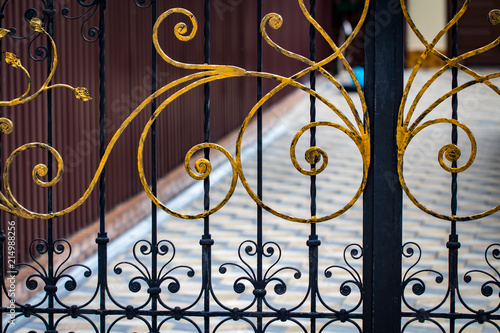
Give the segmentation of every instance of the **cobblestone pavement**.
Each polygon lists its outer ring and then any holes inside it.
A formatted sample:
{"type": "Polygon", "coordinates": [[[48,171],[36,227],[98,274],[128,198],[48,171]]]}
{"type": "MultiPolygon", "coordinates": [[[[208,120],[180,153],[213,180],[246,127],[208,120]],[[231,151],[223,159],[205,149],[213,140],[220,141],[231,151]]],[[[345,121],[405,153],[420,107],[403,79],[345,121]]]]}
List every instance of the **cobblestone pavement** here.
{"type": "MultiPolygon", "coordinates": [[[[478,146],[478,154],[472,167],[459,175],[459,215],[476,214],[500,204],[500,180],[498,176],[500,161],[500,113],[498,96],[483,85],[475,85],[459,95],[459,117],[474,133],[478,146]]],[[[210,231],[215,242],[212,251],[212,269],[215,296],[229,308],[246,306],[253,297],[249,284],[242,293],[235,293],[232,284],[247,273],[238,267],[230,266],[224,275],[218,271],[223,263],[235,263],[247,270],[255,266],[255,258],[246,254],[243,248],[256,238],[256,206],[239,181],[236,191],[227,205],[210,218],[210,231]]],[[[304,95],[277,124],[265,134],[263,198],[265,203],[279,212],[298,217],[309,217],[309,177],[300,175],[290,161],[290,142],[299,129],[309,122],[309,97],[304,95]]],[[[414,255],[404,259],[403,274],[412,274],[420,270],[430,270],[417,275],[424,282],[427,290],[419,297],[408,286],[405,291],[405,300],[416,308],[430,308],[439,304],[447,292],[448,252],[446,246],[451,224],[423,213],[404,195],[404,242],[413,242],[414,255]],[[437,282],[437,272],[443,274],[443,283],[437,282]],[[420,255],[422,259],[410,269],[420,255]]],[[[356,244],[362,244],[362,202],[361,198],[349,211],[334,220],[318,224],[317,229],[321,242],[319,249],[320,291],[325,301],[339,309],[356,306],[360,295],[353,284],[350,296],[344,296],[339,292],[341,283],[361,273],[362,260],[346,255],[347,266],[343,256],[345,250],[357,249],[356,244]],[[332,268],[333,276],[329,278],[323,272],[333,264],[348,268],[350,272],[332,268]]],[[[286,222],[264,211],[264,240],[275,253],[264,261],[264,270],[273,273],[281,267],[294,267],[302,272],[302,277],[295,279],[293,270],[283,270],[279,274],[288,287],[286,293],[280,295],[268,290],[268,301],[276,307],[290,307],[304,298],[307,290],[308,250],[306,243],[310,230],[310,225],[286,222]]],[[[450,209],[450,175],[439,166],[437,158],[439,150],[450,141],[451,128],[447,125],[434,125],[420,133],[414,140],[405,156],[405,179],[414,196],[429,208],[447,214],[450,209]]],[[[491,251],[485,256],[488,245],[500,242],[500,223],[498,214],[486,218],[459,224],[458,231],[462,245],[459,254],[460,288],[465,301],[474,309],[491,309],[499,305],[498,288],[492,285],[494,295],[487,297],[481,293],[481,286],[489,278],[483,274],[474,274],[470,283],[463,282],[464,273],[471,270],[483,270],[498,280],[499,261],[492,257],[491,251]]],[[[338,130],[320,128],[317,144],[329,154],[329,164],[325,171],[318,175],[318,216],[326,215],[343,207],[356,193],[362,178],[362,159],[355,145],[338,130]]],[[[182,306],[194,302],[198,296],[201,283],[201,248],[199,240],[203,230],[203,221],[180,221],[161,213],[158,239],[171,241],[175,246],[175,255],[166,270],[180,265],[191,267],[196,274],[191,278],[187,276],[188,269],[180,268],[171,273],[180,281],[180,291],[171,294],[164,286],[161,298],[173,306],[182,306]]],[[[137,306],[147,301],[146,285],[137,293],[129,291],[129,283],[145,269],[139,265],[132,251],[134,242],[150,239],[149,221],[142,221],[132,230],[110,244],[108,279],[111,294],[118,303],[137,306]],[[112,269],[120,262],[133,263],[136,267],[122,263],[122,273],[118,275],[112,269]]],[[[83,304],[94,294],[96,283],[96,257],[85,262],[94,272],[90,279],[81,278],[77,289],[61,298],[67,304],[83,304]]],[[[168,204],[186,214],[202,210],[201,185],[197,185],[168,204]]],[[[211,202],[216,205],[229,189],[229,168],[226,164],[215,171],[212,181],[211,202]]],[[[448,90],[451,77],[443,76],[423,97],[417,109],[417,114],[448,90]]],[[[256,182],[255,147],[245,149],[243,166],[246,178],[254,191],[256,182]]],[[[61,321],[58,331],[94,332],[89,323],[69,317],[61,321]]],[[[111,332],[145,332],[147,327],[140,321],[122,319],[112,328],[111,332]]],[[[185,321],[170,320],[163,325],[164,332],[191,332],[194,328],[185,321]]],[[[337,104],[342,105],[342,96],[325,81],[319,81],[319,91],[337,104]]],[[[219,328],[218,332],[251,332],[247,323],[230,321],[219,328]]],[[[30,329],[42,332],[44,327],[38,319],[19,321],[16,332],[26,332],[30,329]]],[[[433,324],[415,322],[405,332],[440,331],[433,324]]],[[[460,161],[468,159],[470,143],[464,132],[459,132],[459,143],[463,155],[460,161]]],[[[279,322],[270,327],[272,332],[299,332],[298,326],[279,322]]],[[[474,325],[464,332],[499,332],[493,325],[474,325]]],[[[336,120],[327,108],[318,103],[318,120],[336,120]]],[[[329,329],[333,332],[358,332],[352,324],[340,324],[329,329]]],[[[450,105],[448,101],[434,111],[434,117],[449,116],[450,105]]],[[[299,143],[297,155],[300,162],[309,141],[307,134],[299,143]]],[[[421,85],[431,72],[424,72],[417,77],[416,85],[421,85]]],[[[136,256],[148,267],[149,261],[136,247],[136,256]]],[[[170,245],[170,252],[161,259],[160,266],[166,263],[173,249],[170,245]]],[[[398,180],[391,175],[382,175],[391,183],[398,180]]],[[[441,310],[448,311],[447,302],[441,310]]],[[[410,101],[417,91],[412,90],[410,101]]],[[[108,324],[116,318],[108,317],[108,324]]],[[[446,321],[438,321],[446,328],[446,321]]],[[[81,276],[81,271],[73,274],[81,276]]]]}

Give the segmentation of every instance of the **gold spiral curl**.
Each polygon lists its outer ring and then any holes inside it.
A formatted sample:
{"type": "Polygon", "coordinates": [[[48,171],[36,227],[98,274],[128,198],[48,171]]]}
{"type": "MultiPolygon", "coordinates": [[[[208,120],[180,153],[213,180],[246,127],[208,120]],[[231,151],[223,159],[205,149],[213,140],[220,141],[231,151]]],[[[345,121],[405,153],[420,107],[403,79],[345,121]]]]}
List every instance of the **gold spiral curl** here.
{"type": "Polygon", "coordinates": [[[236,161],[241,182],[249,195],[258,205],[270,213],[278,217],[292,222],[305,223],[315,223],[329,221],[341,215],[351,208],[359,198],[363,192],[366,185],[369,165],[370,163],[370,153],[369,136],[356,133],[341,125],[332,122],[324,121],[319,121],[307,124],[295,135],[291,143],[290,150],[290,155],[292,162],[297,170],[305,175],[311,176],[319,174],[327,167],[328,161],[328,156],[324,150],[319,147],[314,146],[307,149],[305,153],[306,162],[319,162],[322,158],[323,162],[319,168],[312,168],[312,170],[306,170],[301,167],[296,158],[296,147],[301,135],[313,127],[325,126],[334,128],[343,132],[355,143],[363,159],[363,172],[361,182],[356,192],[348,203],[336,211],[328,215],[322,216],[314,216],[307,218],[294,217],[277,211],[264,203],[255,193],[251,188],[244,174],[241,161],[241,139],[250,118],[248,116],[246,121],[241,128],[238,137],[236,155],[236,161]]]}
{"type": "Polygon", "coordinates": [[[271,13],[267,15],[266,15],[263,20],[264,22],[268,20],[268,23],[270,27],[276,30],[281,28],[283,23],[283,19],[282,16],[276,13],[271,13]]]}
{"type": "Polygon", "coordinates": [[[308,148],[305,153],[305,157],[306,161],[310,164],[316,164],[320,161],[322,157],[325,159],[329,158],[328,157],[326,153],[322,148],[315,146],[308,148]]]}
{"type": "Polygon", "coordinates": [[[210,174],[212,170],[212,167],[210,161],[204,158],[200,158],[202,159],[197,160],[195,164],[195,170],[202,175],[197,175],[192,172],[190,168],[188,169],[187,170],[189,175],[193,178],[197,180],[202,180],[207,178],[210,174]]]}
{"type": "MultiPolygon", "coordinates": [[[[195,169],[198,174],[194,173],[190,165],[190,161],[195,153],[204,148],[212,148],[221,151],[219,146],[213,144],[205,143],[206,144],[197,145],[188,151],[185,157],[184,163],[186,171],[190,177],[196,180],[203,180],[207,178],[210,174],[212,170],[212,166],[210,161],[206,158],[202,158],[198,159],[195,163],[195,169]]],[[[230,158],[232,159],[232,155],[230,158]]]]}
{"type": "Polygon", "coordinates": [[[0,133],[5,134],[11,134],[13,131],[13,124],[11,120],[7,118],[0,117],[0,133]]]}
{"type": "MultiPolygon", "coordinates": [[[[57,169],[56,175],[49,181],[44,181],[39,178],[44,177],[48,175],[48,167],[43,164],[37,164],[32,171],[32,177],[34,181],[38,186],[46,188],[56,185],[62,177],[64,168],[63,160],[59,152],[52,147],[43,143],[36,142],[23,145],[12,152],[5,162],[3,174],[3,178],[5,193],[9,204],[5,206],[12,206],[15,211],[10,212],[20,217],[33,218],[35,213],[31,212],[20,205],[14,197],[10,187],[9,178],[10,168],[15,158],[21,153],[30,149],[39,148],[46,150],[56,159],[57,169]]],[[[2,209],[9,211],[9,210],[2,206],[2,209]]]]}
{"type": "Polygon", "coordinates": [[[486,216],[499,209],[500,206],[481,214],[470,216],[455,216],[442,214],[430,209],[418,201],[411,191],[406,183],[403,170],[404,155],[412,139],[421,131],[426,128],[435,124],[450,124],[458,127],[466,133],[470,141],[471,149],[469,157],[466,163],[459,167],[450,167],[445,163],[445,159],[451,162],[457,162],[462,155],[460,148],[455,144],[448,144],[442,147],[438,153],[438,161],[440,166],[446,171],[452,173],[459,173],[465,171],[472,165],[475,160],[477,152],[477,143],[473,134],[467,126],[455,119],[443,118],[438,118],[433,120],[428,121],[409,132],[404,133],[400,132],[399,136],[398,169],[399,179],[404,191],[410,200],[420,209],[428,214],[444,220],[464,221],[471,220],[486,216]]]}
{"type": "Polygon", "coordinates": [[[457,168],[453,168],[446,165],[444,161],[444,158],[451,162],[457,162],[461,156],[461,151],[459,147],[457,145],[453,144],[448,144],[441,148],[438,154],[438,160],[441,167],[445,170],[452,173],[458,173],[457,168]]]}
{"type": "Polygon", "coordinates": [[[493,9],[495,10],[491,10],[488,15],[488,20],[492,25],[496,25],[500,24],[500,10],[498,9],[493,9]]]}
{"type": "Polygon", "coordinates": [[[182,41],[188,41],[192,39],[195,35],[197,30],[197,26],[195,25],[191,33],[192,34],[190,34],[186,36],[188,29],[187,25],[183,22],[181,22],[176,24],[174,29],[174,33],[177,38],[182,41]]]}
{"type": "MultiPolygon", "coordinates": [[[[212,168],[210,161],[204,158],[198,159],[195,163],[195,169],[198,174],[194,173],[190,165],[190,162],[194,154],[199,151],[205,149],[214,149],[222,153],[227,159],[230,162],[232,170],[232,178],[230,187],[224,198],[214,207],[199,214],[184,214],[175,211],[169,208],[164,204],[153,194],[148,185],[144,173],[142,151],[143,141],[141,140],[138,158],[140,179],[147,194],[156,206],[173,216],[188,220],[204,218],[216,212],[222,208],[230,199],[236,187],[238,178],[236,163],[232,155],[223,147],[219,145],[211,143],[202,143],[195,146],[188,151],[185,157],[185,168],[190,177],[196,180],[201,180],[205,179],[210,175],[212,168]]],[[[147,126],[144,133],[146,133],[149,128],[147,126]]]]}
{"type": "MultiPolygon", "coordinates": [[[[323,122],[314,122],[316,123],[311,123],[305,126],[300,130],[297,133],[294,137],[291,143],[290,150],[290,155],[292,163],[299,172],[304,175],[311,176],[320,174],[321,172],[325,170],[328,164],[328,156],[326,152],[321,148],[316,146],[310,147],[307,149],[304,155],[305,159],[311,166],[311,170],[306,170],[301,167],[296,157],[296,150],[298,142],[301,136],[307,131],[314,127],[321,126],[331,126],[335,127],[335,124],[331,123],[323,122]],[[322,165],[318,168],[314,166],[314,165],[321,161],[322,159],[322,165]]],[[[344,131],[348,131],[345,128],[344,131]]]]}

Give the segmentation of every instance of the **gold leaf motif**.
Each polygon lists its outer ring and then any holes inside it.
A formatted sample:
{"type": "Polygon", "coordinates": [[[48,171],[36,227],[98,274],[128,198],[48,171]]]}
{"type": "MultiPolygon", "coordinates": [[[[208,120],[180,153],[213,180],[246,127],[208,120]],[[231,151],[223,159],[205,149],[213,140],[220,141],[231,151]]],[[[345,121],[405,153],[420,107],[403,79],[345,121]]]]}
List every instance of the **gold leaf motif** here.
{"type": "Polygon", "coordinates": [[[1,39],[10,33],[10,30],[2,28],[0,28],[0,39],[1,39]]]}
{"type": "Polygon", "coordinates": [[[74,89],[75,96],[80,100],[85,101],[89,101],[92,99],[87,89],[88,88],[80,87],[79,87],[74,89]]]}
{"type": "Polygon", "coordinates": [[[32,18],[30,21],[30,25],[35,31],[40,33],[44,33],[44,31],[42,21],[38,18],[32,18]]]}
{"type": "Polygon", "coordinates": [[[21,67],[21,62],[19,58],[14,54],[9,52],[5,52],[5,59],[6,63],[15,68],[21,67]]]}

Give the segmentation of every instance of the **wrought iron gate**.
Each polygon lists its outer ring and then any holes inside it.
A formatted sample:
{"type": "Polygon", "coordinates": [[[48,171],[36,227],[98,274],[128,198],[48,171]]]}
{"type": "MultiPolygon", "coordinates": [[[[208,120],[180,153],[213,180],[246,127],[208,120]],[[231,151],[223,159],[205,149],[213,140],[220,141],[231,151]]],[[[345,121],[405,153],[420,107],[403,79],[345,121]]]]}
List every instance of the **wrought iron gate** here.
{"type": "MultiPolygon", "coordinates": [[[[480,49],[457,55],[457,27],[470,2],[453,0],[451,19],[431,40],[421,34],[409,13],[405,0],[365,0],[359,21],[342,45],[337,45],[315,18],[322,1],[287,1],[286,6],[297,6],[310,27],[310,55],[298,55],[277,44],[268,29],[278,30],[287,22],[277,13],[263,13],[263,0],[251,1],[256,11],[257,70],[212,63],[210,45],[213,8],[235,8],[242,0],[204,0],[203,20],[185,8],[174,8],[158,13],[159,1],[134,0],[136,5],[152,12],[153,47],[151,95],[129,114],[111,138],[106,138],[106,0],[40,1],[41,12],[28,8],[24,16],[32,31],[25,40],[45,36],[48,42],[33,53],[47,63],[47,79],[34,89],[28,67],[14,52],[3,51],[4,62],[27,78],[28,90],[18,97],[0,102],[3,109],[47,96],[48,142],[27,143],[5,154],[0,208],[18,218],[41,220],[48,237],[33,239],[29,249],[32,262],[16,263],[16,219],[3,220],[1,270],[4,296],[1,303],[3,332],[16,332],[24,317],[34,319],[44,332],[66,331],[65,324],[77,323],[73,331],[113,332],[125,330],[126,322],[140,322],[140,331],[163,332],[171,330],[201,332],[241,331],[256,332],[406,332],[431,329],[441,332],[500,332],[500,285],[498,228],[491,228],[492,242],[480,242],[485,260],[471,264],[460,261],[459,228],[493,216],[500,208],[498,202],[483,211],[460,206],[459,184],[478,158],[480,147],[466,121],[467,105],[460,109],[459,94],[479,86],[497,98],[499,72],[485,73],[463,66],[460,61],[499,46],[500,37],[480,49]],[[99,43],[100,162],[85,193],[73,204],[61,210],[54,210],[52,188],[63,179],[64,157],[51,142],[54,135],[52,101],[54,88],[70,89],[82,103],[91,98],[86,88],[53,83],[60,54],[54,41],[54,19],[84,19],[82,30],[95,13],[99,24],[81,36],[99,43]],[[147,239],[136,239],[129,251],[134,261],[124,260],[109,268],[110,243],[105,216],[105,167],[113,149],[128,126],[146,110],[152,110],[139,139],[137,159],[140,180],[152,206],[147,239]],[[203,184],[201,212],[187,213],[174,210],[158,198],[157,167],[159,163],[156,122],[169,105],[198,88],[204,89],[204,140],[186,153],[185,172],[203,184]],[[263,106],[288,87],[309,95],[308,122],[299,126],[289,145],[290,160],[307,191],[306,216],[290,213],[303,202],[281,204],[266,197],[265,139],[263,106]],[[216,82],[244,77],[256,81],[256,100],[235,137],[235,152],[210,141],[211,89],[216,82]],[[447,188],[429,191],[449,191],[446,208],[427,203],[412,187],[407,151],[431,126],[447,128],[452,141],[438,149],[438,163],[449,179],[447,188]],[[55,221],[84,205],[95,187],[99,187],[100,223],[95,240],[98,256],[96,273],[84,264],[68,264],[73,244],[54,236],[55,221]],[[215,264],[216,244],[230,241],[232,233],[216,234],[218,218],[240,188],[254,205],[252,236],[238,244],[234,257],[215,264]],[[32,171],[33,182],[48,190],[47,213],[31,211],[16,199],[11,167],[18,156],[34,148],[48,152],[47,164],[38,164],[32,171]],[[449,233],[449,239],[440,239],[439,249],[445,250],[446,266],[436,268],[424,260],[426,248],[416,239],[403,242],[403,227],[413,217],[403,215],[403,196],[425,216],[441,221],[439,229],[449,233]],[[349,144],[345,145],[359,154],[359,183],[347,199],[322,177],[335,161],[319,141],[328,146],[338,137],[321,132],[325,128],[340,133],[349,144]],[[332,254],[321,250],[326,240],[320,229],[323,224],[338,224],[341,217],[352,211],[363,194],[362,215],[356,223],[363,226],[362,244],[346,244],[344,252],[332,254]],[[178,61],[161,45],[163,27],[169,19],[179,23],[172,25],[176,38],[191,44],[200,33],[198,20],[204,21],[204,60],[195,64],[178,61]],[[166,239],[161,237],[159,221],[164,211],[179,221],[182,229],[190,228],[187,248],[198,252],[199,262],[190,264],[169,237],[179,231],[168,223],[166,239]],[[263,53],[266,48],[304,65],[301,71],[289,76],[263,71],[263,53]],[[344,54],[365,27],[365,84],[364,89],[344,54]],[[405,82],[403,65],[405,24],[421,42],[424,50],[405,82]],[[215,194],[212,164],[213,154],[221,154],[230,168],[228,186],[219,199],[215,194]],[[157,83],[157,56],[172,66],[188,70],[188,74],[161,86],[157,83]],[[23,284],[29,289],[41,291],[29,304],[16,300],[16,281],[20,268],[29,272],[23,284]],[[249,162],[244,157],[243,138],[254,119],[256,123],[255,161],[249,162]],[[348,93],[336,77],[324,68],[336,60],[354,83],[354,93],[348,93]],[[95,277],[95,283],[86,301],[79,303],[63,297],[64,290],[71,296],[85,279],[95,277]],[[295,232],[309,232],[289,256],[282,249],[290,225],[298,226],[295,232]],[[433,55],[442,61],[444,67],[434,70],[413,93],[425,60],[433,55]],[[449,88],[420,109],[424,94],[438,90],[449,76],[449,88]],[[333,51],[325,59],[317,59],[316,42],[321,37],[333,51]],[[451,35],[452,55],[446,56],[435,45],[447,34],[451,35]],[[135,296],[127,299],[114,279],[130,270],[125,292],[135,296]],[[335,91],[344,101],[342,106],[326,97],[318,83],[335,91]],[[268,221],[277,220],[278,238],[265,241],[268,221]],[[325,195],[341,202],[324,209],[318,206],[324,197],[321,190],[332,190],[325,195]],[[441,291],[435,301],[423,297],[433,288],[441,291]],[[320,105],[331,113],[333,118],[319,119],[320,105]],[[323,289],[323,279],[331,279],[338,289],[323,289]],[[231,280],[230,289],[217,289],[223,278],[231,280]],[[247,162],[256,164],[256,173],[252,176],[246,170],[247,162]],[[305,163],[298,158],[299,147],[305,151],[305,163]],[[264,89],[265,79],[274,83],[269,90],[264,89]],[[233,307],[232,298],[241,297],[239,304],[233,307]],[[271,295],[286,297],[280,304],[271,295]],[[441,107],[446,116],[434,116],[441,107]],[[459,148],[459,144],[469,148],[469,154],[459,148]],[[305,257],[300,259],[299,249],[305,250],[305,257]],[[304,281],[295,286],[287,281],[304,281]]],[[[4,141],[17,126],[3,116],[0,127],[4,141]]],[[[22,39],[12,29],[0,28],[0,39],[22,39]]],[[[498,25],[500,12],[491,7],[490,22],[498,25]]],[[[9,0],[3,2],[0,21],[8,14],[9,0]]],[[[493,169],[494,178],[478,187],[494,183],[499,170],[493,169]]],[[[236,213],[228,225],[240,223],[236,213]]],[[[279,169],[271,176],[277,178],[283,171],[279,169]]]]}

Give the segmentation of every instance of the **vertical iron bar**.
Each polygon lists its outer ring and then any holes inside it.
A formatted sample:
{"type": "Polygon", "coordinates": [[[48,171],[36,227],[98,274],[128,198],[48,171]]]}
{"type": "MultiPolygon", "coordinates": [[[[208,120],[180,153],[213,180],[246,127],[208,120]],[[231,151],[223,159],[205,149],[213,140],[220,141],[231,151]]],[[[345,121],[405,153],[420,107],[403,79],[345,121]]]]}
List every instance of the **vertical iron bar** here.
{"type": "MultiPolygon", "coordinates": [[[[100,227],[96,242],[98,245],[98,283],[100,290],[100,311],[106,310],[107,275],[107,244],[109,241],[106,230],[105,223],[105,167],[103,169],[100,179],[99,189],[100,201],[100,227]]],[[[105,102],[106,92],[105,50],[105,22],[106,0],[99,0],[99,80],[100,84],[99,89],[99,112],[100,144],[99,159],[101,160],[105,151],[105,122],[106,106],[105,102]]],[[[100,329],[102,333],[106,330],[106,318],[104,313],[100,314],[100,329]]]]}
{"type": "MultiPolygon", "coordinates": [[[[205,0],[204,11],[205,20],[204,29],[204,62],[209,65],[210,61],[210,0],[205,0]]],[[[210,83],[205,83],[204,88],[204,141],[209,143],[210,139],[210,83]]],[[[207,177],[204,181],[204,209],[209,211],[210,207],[210,198],[209,194],[210,186],[210,177],[207,177]]],[[[204,150],[205,159],[209,160],[210,156],[210,151],[208,148],[204,150]]],[[[205,223],[205,229],[209,226],[205,223]]]]}
{"type": "MultiPolygon", "coordinates": [[[[257,284],[256,288],[261,289],[256,295],[257,299],[257,312],[261,313],[263,309],[263,297],[265,296],[263,292],[263,238],[263,213],[262,208],[258,205],[257,210],[257,284]]],[[[262,138],[263,134],[262,125],[262,107],[260,107],[257,112],[257,197],[262,200],[263,196],[263,173],[263,151],[262,138]]],[[[262,48],[263,44],[260,29],[260,23],[262,19],[262,0],[257,0],[257,71],[260,72],[263,70],[263,63],[262,48]]],[[[257,102],[263,97],[262,78],[258,77],[257,80],[257,102]]],[[[263,319],[260,313],[257,317],[257,332],[262,332],[263,328],[263,319]]]]}
{"type": "Polygon", "coordinates": [[[386,180],[397,177],[397,143],[396,139],[398,111],[403,92],[403,26],[404,18],[400,9],[396,11],[391,0],[372,0],[365,29],[365,95],[370,119],[371,141],[371,161],[366,188],[364,192],[363,235],[364,250],[363,271],[363,310],[364,314],[363,333],[376,333],[380,332],[393,333],[401,331],[401,289],[394,286],[401,286],[402,207],[402,191],[399,183],[395,184],[386,180]],[[390,20],[387,19],[387,13],[391,13],[390,20]]]}
{"type": "MultiPolygon", "coordinates": [[[[2,227],[2,218],[0,213],[0,247],[1,245],[0,252],[0,278],[2,282],[5,281],[4,270],[4,249],[5,251],[4,244],[6,237],[4,231],[2,227]]],[[[5,2],[0,10],[0,28],[4,27],[3,26],[3,20],[5,16],[3,12],[4,7],[6,4],[5,2]]],[[[0,38],[0,61],[3,61],[3,42],[0,38]]],[[[2,161],[2,136],[0,136],[0,161],[2,161]]],[[[0,329],[3,329],[3,313],[0,316],[0,329]]],[[[0,308],[3,308],[3,295],[0,294],[0,308]]],[[[1,77],[3,77],[0,74],[0,92],[1,92],[2,82],[1,77]]],[[[2,186],[2,182],[0,179],[0,186],[2,186]]],[[[0,69],[0,73],[1,74],[1,67],[0,69]]],[[[1,117],[1,110],[0,115],[1,117]]],[[[7,229],[8,232],[8,228],[7,229]]]]}
{"type": "MultiPolygon", "coordinates": [[[[157,217],[157,206],[152,201],[151,205],[152,241],[152,270],[153,287],[159,287],[157,270],[158,262],[158,239],[157,234],[158,230],[157,217]]],[[[151,178],[152,194],[157,197],[157,149],[156,120],[152,123],[151,132],[151,178]]],[[[153,94],[157,88],[157,54],[153,43],[152,45],[151,52],[152,52],[151,59],[152,72],[151,85],[151,93],[153,94]]],[[[151,0],[151,5],[152,9],[151,14],[152,26],[152,30],[157,18],[157,0],[151,0]]],[[[152,328],[153,332],[158,332],[158,316],[153,312],[151,320],[152,320],[152,328]]],[[[154,293],[152,296],[152,300],[151,307],[154,312],[158,309],[158,294],[154,293]]],[[[157,106],[156,98],[152,100],[151,109],[151,114],[153,115],[157,106]]]]}
{"type": "MultiPolygon", "coordinates": [[[[3,229],[1,227],[0,230],[0,278],[3,284],[5,283],[4,266],[4,259],[5,261],[4,253],[6,236],[3,229]]],[[[1,292],[0,303],[0,308],[3,308],[3,297],[4,289],[0,287],[1,292]]],[[[0,313],[0,330],[3,330],[4,327],[3,322],[3,313],[0,313]]],[[[9,298],[7,298],[7,302],[9,302],[9,298]]],[[[8,230],[8,226],[6,229],[8,230]]],[[[1,19],[0,22],[1,24],[1,19]]]]}
{"type": "MultiPolygon", "coordinates": [[[[204,219],[204,233],[200,241],[200,245],[202,245],[202,274],[204,294],[204,310],[207,314],[210,310],[210,299],[211,277],[211,266],[212,262],[211,255],[211,247],[214,243],[210,233],[210,219],[208,215],[204,219]]],[[[210,0],[205,0],[204,5],[204,62],[209,65],[210,62],[210,0]]],[[[204,86],[204,142],[210,142],[210,84],[206,83],[204,86]]],[[[206,212],[210,209],[210,177],[207,177],[204,181],[204,208],[206,212]]],[[[210,331],[210,316],[204,316],[204,332],[209,333],[210,331]]],[[[204,156],[208,161],[210,158],[210,152],[208,148],[204,150],[204,156]]]]}
{"type": "MultiPolygon", "coordinates": [[[[317,312],[317,297],[316,299],[318,288],[318,248],[321,242],[318,238],[316,228],[316,224],[311,224],[309,238],[306,243],[309,248],[309,283],[311,290],[311,305],[310,312],[317,312]]],[[[317,209],[316,204],[316,175],[312,175],[310,178],[310,209],[311,217],[315,217],[317,209]]],[[[316,30],[312,23],[310,25],[310,60],[315,61],[316,59],[316,30]]],[[[311,95],[310,98],[310,121],[311,123],[316,121],[316,98],[311,95]]],[[[316,127],[312,127],[310,135],[310,147],[316,146],[316,127]]],[[[312,90],[316,90],[316,74],[314,70],[310,74],[310,86],[312,90]]],[[[316,16],[316,0],[310,0],[310,14],[314,19],[316,16]]],[[[310,320],[311,332],[316,332],[316,318],[312,317],[310,320]]],[[[311,169],[315,168],[316,163],[311,164],[311,169]]]]}
{"type": "MultiPolygon", "coordinates": [[[[457,230],[456,221],[451,221],[451,230],[447,247],[449,250],[449,268],[448,266],[449,274],[450,311],[451,314],[456,313],[456,295],[458,284],[458,253],[460,246],[457,230]]],[[[456,216],[458,203],[457,204],[458,177],[457,173],[451,173],[451,212],[452,216],[456,216]]],[[[452,56],[453,58],[458,56],[458,22],[451,28],[452,40],[452,56]]],[[[452,119],[458,120],[458,95],[455,93],[452,97],[452,119]]],[[[458,87],[458,67],[452,67],[452,89],[458,87]]],[[[452,125],[451,140],[454,145],[458,145],[458,130],[456,125],[452,125]]],[[[452,18],[458,13],[458,0],[452,0],[452,18]]],[[[450,332],[455,332],[455,319],[450,317],[450,332]]],[[[453,160],[452,165],[453,169],[457,167],[457,162],[453,160]]]]}
{"type": "MultiPolygon", "coordinates": [[[[54,234],[53,219],[49,219],[47,223],[47,234],[48,276],[48,285],[50,289],[47,289],[48,295],[48,309],[54,309],[54,297],[53,286],[55,286],[54,273],[54,234]]],[[[47,143],[49,146],[53,146],[53,95],[50,89],[47,93],[47,143]]],[[[49,0],[45,3],[45,7],[43,13],[46,19],[46,30],[49,36],[54,37],[54,29],[53,12],[54,8],[53,4],[53,0],[49,0]]],[[[50,75],[53,56],[53,48],[49,37],[47,37],[47,75],[50,75]]],[[[48,170],[47,175],[48,179],[52,179],[53,175],[53,169],[52,156],[50,152],[47,152],[47,168],[48,170]]],[[[51,186],[48,188],[47,209],[50,214],[53,210],[53,190],[51,186]]],[[[48,313],[48,325],[47,330],[51,331],[55,331],[54,313],[48,313]]]]}
{"type": "MultiPolygon", "coordinates": [[[[0,278],[2,282],[5,281],[4,272],[4,242],[6,238],[4,231],[2,227],[2,217],[0,213],[0,247],[1,245],[0,252],[0,278]]],[[[3,20],[5,16],[3,12],[3,6],[5,6],[5,2],[0,10],[0,28],[4,27],[3,26],[3,20]]],[[[0,38],[0,61],[3,61],[3,52],[2,54],[3,48],[3,42],[0,38]]],[[[0,161],[2,161],[2,138],[0,135],[0,161]]],[[[0,329],[3,329],[3,314],[0,314],[0,329]]],[[[0,292],[0,308],[3,308],[3,296],[0,292]]],[[[2,82],[1,77],[1,67],[0,69],[0,97],[1,95],[2,82]]],[[[0,179],[0,186],[2,186],[2,182],[0,179]]],[[[2,115],[0,110],[0,112],[0,118],[2,115]]],[[[8,232],[8,228],[7,229],[8,232]]]]}

